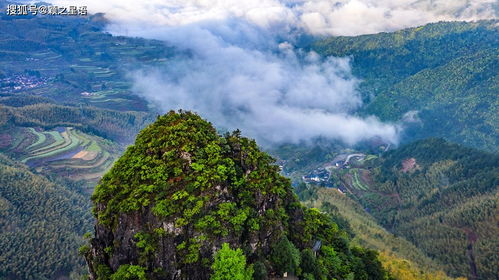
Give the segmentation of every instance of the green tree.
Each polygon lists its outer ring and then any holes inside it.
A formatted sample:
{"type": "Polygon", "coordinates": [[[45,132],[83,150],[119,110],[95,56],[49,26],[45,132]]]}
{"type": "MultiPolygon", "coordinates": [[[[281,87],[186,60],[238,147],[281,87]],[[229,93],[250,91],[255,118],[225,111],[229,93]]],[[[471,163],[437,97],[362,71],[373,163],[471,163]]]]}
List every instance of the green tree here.
{"type": "Polygon", "coordinates": [[[128,265],[121,265],[115,273],[111,276],[111,280],[147,280],[145,270],[143,267],[135,265],[130,265],[126,264],[128,265]]]}
{"type": "Polygon", "coordinates": [[[290,242],[286,236],[283,236],[273,247],[271,255],[271,259],[277,272],[280,274],[287,272],[295,274],[300,264],[300,254],[299,250],[295,247],[293,243],[290,242]]]}
{"type": "Polygon", "coordinates": [[[319,280],[323,278],[322,276],[321,269],[313,252],[311,249],[307,248],[308,249],[304,249],[301,253],[301,261],[300,266],[304,275],[303,275],[305,279],[308,279],[304,276],[307,274],[310,275],[307,277],[313,279],[317,279],[319,280]]]}
{"type": "Polygon", "coordinates": [[[212,266],[213,273],[210,279],[213,280],[251,280],[253,275],[253,266],[246,266],[246,258],[243,253],[239,248],[235,250],[231,249],[228,243],[224,243],[219,251],[215,255],[215,260],[212,266]]]}
{"type": "Polygon", "coordinates": [[[268,278],[268,272],[266,267],[264,263],[260,261],[257,261],[254,265],[254,276],[253,274],[254,280],[267,280],[268,278]]]}

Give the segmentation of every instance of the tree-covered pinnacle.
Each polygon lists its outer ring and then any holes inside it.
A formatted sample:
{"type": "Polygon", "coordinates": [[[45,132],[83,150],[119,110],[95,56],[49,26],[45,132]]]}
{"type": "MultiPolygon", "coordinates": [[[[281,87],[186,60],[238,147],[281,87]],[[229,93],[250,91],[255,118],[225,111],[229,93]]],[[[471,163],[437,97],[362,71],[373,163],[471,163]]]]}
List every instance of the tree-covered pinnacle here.
{"type": "Polygon", "coordinates": [[[171,111],[143,130],[137,137],[136,141],[114,165],[98,185],[92,198],[95,204],[94,213],[97,219],[95,238],[90,240],[91,249],[83,252],[89,265],[91,279],[170,279],[214,279],[225,279],[232,276],[227,272],[238,270],[237,279],[248,279],[252,274],[254,279],[264,279],[287,272],[309,279],[326,279],[354,277],[360,279],[386,279],[385,274],[375,254],[367,250],[350,248],[346,234],[328,217],[314,209],[305,209],[294,194],[289,180],[280,175],[280,170],[269,155],[259,150],[254,140],[242,137],[238,131],[220,136],[210,123],[191,112],[175,112],[171,111]],[[310,254],[310,248],[319,241],[323,244],[319,251],[310,254]],[[304,256],[303,268],[300,260],[304,256]]]}
{"type": "Polygon", "coordinates": [[[150,206],[155,215],[165,217],[183,212],[182,216],[176,219],[176,226],[181,226],[195,221],[197,227],[202,229],[210,226],[213,231],[227,234],[229,229],[241,230],[248,221],[251,228],[258,230],[260,221],[250,219],[254,216],[251,210],[255,205],[253,194],[257,190],[265,195],[268,192],[279,195],[286,194],[287,180],[278,175],[278,170],[271,157],[260,151],[254,141],[240,136],[238,131],[220,137],[210,123],[191,112],[183,112],[177,113],[172,111],[165,115],[158,117],[157,121],[142,131],[138,136],[134,145],[129,147],[125,153],[105,176],[97,187],[93,196],[94,201],[104,207],[96,207],[95,212],[101,224],[115,222],[116,214],[129,212],[150,206]],[[208,214],[200,212],[213,195],[224,187],[237,195],[237,201],[222,203],[208,214]]]}

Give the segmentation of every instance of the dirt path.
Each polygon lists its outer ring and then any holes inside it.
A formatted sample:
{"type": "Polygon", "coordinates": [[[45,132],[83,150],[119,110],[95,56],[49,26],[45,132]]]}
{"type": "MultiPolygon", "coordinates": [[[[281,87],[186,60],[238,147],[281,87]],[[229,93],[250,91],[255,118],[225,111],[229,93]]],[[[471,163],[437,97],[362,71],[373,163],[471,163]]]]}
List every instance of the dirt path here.
{"type": "Polygon", "coordinates": [[[352,157],[365,157],[365,154],[360,153],[356,153],[354,154],[349,154],[346,159],[344,165],[347,165],[352,157]]]}
{"type": "Polygon", "coordinates": [[[478,237],[476,233],[472,230],[468,228],[464,228],[463,231],[466,233],[468,242],[466,253],[469,259],[470,271],[471,276],[470,276],[469,280],[475,280],[479,279],[478,277],[477,268],[474,255],[473,248],[474,243],[477,241],[478,237]]]}

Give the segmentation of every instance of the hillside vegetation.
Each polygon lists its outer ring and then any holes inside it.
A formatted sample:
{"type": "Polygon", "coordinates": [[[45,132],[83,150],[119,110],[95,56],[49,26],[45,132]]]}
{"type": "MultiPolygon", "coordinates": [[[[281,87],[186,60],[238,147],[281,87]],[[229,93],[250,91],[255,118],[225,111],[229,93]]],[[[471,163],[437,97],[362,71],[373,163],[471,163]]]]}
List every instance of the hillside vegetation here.
{"type": "Polygon", "coordinates": [[[341,225],[347,225],[353,238],[352,242],[362,246],[380,251],[380,260],[385,267],[395,279],[404,280],[411,280],[416,279],[427,280],[437,280],[452,279],[442,271],[443,267],[440,266],[414,245],[400,236],[396,236],[390,233],[385,229],[371,216],[367,213],[361,205],[348,196],[333,188],[314,187],[310,187],[302,190],[299,194],[306,206],[311,207],[315,207],[326,213],[341,225]]]}
{"type": "Polygon", "coordinates": [[[313,43],[312,48],[324,56],[352,56],[352,72],[363,80],[360,88],[367,104],[363,114],[373,114],[384,120],[396,121],[408,118],[405,113],[418,112],[417,117],[406,131],[406,136],[409,140],[434,136],[444,137],[450,141],[497,152],[499,124],[498,114],[499,110],[498,88],[499,82],[499,46],[497,21],[480,21],[475,23],[455,22],[441,22],[395,32],[351,37],[333,37],[313,43]]]}
{"type": "MultiPolygon", "coordinates": [[[[363,208],[384,227],[395,234],[408,240],[434,261],[436,266],[442,268],[452,276],[464,276],[474,279],[493,279],[497,273],[498,260],[496,256],[499,232],[497,225],[497,210],[499,175],[499,156],[449,143],[444,140],[431,138],[406,145],[385,154],[382,158],[368,164],[353,166],[349,168],[333,170],[331,180],[346,191],[348,196],[360,202],[363,208]],[[354,178],[358,179],[357,185],[354,178]]],[[[322,200],[329,196],[322,194],[322,200]]]]}
{"type": "Polygon", "coordinates": [[[78,254],[78,248],[83,242],[81,236],[91,229],[92,217],[88,210],[90,206],[88,200],[76,191],[52,182],[41,176],[33,174],[24,166],[14,162],[0,153],[0,229],[0,246],[1,250],[0,259],[0,279],[54,279],[58,276],[69,275],[75,278],[84,273],[83,260],[78,254]]]}
{"type": "Polygon", "coordinates": [[[447,270],[454,275],[466,275],[473,278],[493,279],[497,273],[497,253],[499,243],[498,216],[499,156],[467,148],[438,139],[429,139],[413,143],[387,154],[376,180],[380,183],[374,184],[374,190],[387,194],[395,194],[400,199],[391,203],[377,204],[375,199],[363,199],[364,205],[372,205],[380,210],[372,213],[384,226],[405,237],[429,255],[447,266],[447,270]],[[416,164],[413,169],[405,172],[401,169],[403,160],[414,157],[416,164]]]}
{"type": "Polygon", "coordinates": [[[15,107],[0,105],[0,127],[18,126],[25,127],[39,127],[47,129],[51,129],[57,127],[74,127],[86,132],[92,133],[118,142],[127,143],[131,142],[140,129],[152,120],[151,115],[141,112],[125,111],[125,112],[101,109],[93,107],[80,107],[64,106],[46,103],[37,104],[15,107]]]}

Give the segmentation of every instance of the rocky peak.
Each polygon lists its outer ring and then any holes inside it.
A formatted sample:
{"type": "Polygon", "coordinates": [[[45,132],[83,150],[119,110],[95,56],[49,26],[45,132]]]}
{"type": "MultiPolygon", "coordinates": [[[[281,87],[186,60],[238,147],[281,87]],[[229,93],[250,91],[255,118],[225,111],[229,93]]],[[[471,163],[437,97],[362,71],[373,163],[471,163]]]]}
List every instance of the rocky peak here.
{"type": "MultiPolygon", "coordinates": [[[[250,264],[258,263],[259,271],[254,273],[265,279],[266,275],[281,274],[283,269],[274,255],[276,245],[284,238],[300,250],[311,248],[318,239],[328,246],[345,246],[345,236],[334,223],[317,211],[305,210],[300,204],[293,193],[289,180],[279,175],[279,168],[270,156],[260,151],[254,141],[240,136],[238,131],[220,137],[212,125],[193,113],[173,111],[159,118],[139,134],[134,145],[130,146],[109,172],[104,176],[93,195],[94,211],[97,221],[95,228],[95,237],[90,240],[90,246],[83,249],[89,268],[91,279],[118,279],[116,275],[132,275],[130,279],[205,279],[210,277],[214,254],[227,242],[231,248],[241,248],[250,264]]],[[[301,273],[297,266],[295,273],[301,273]]]]}

